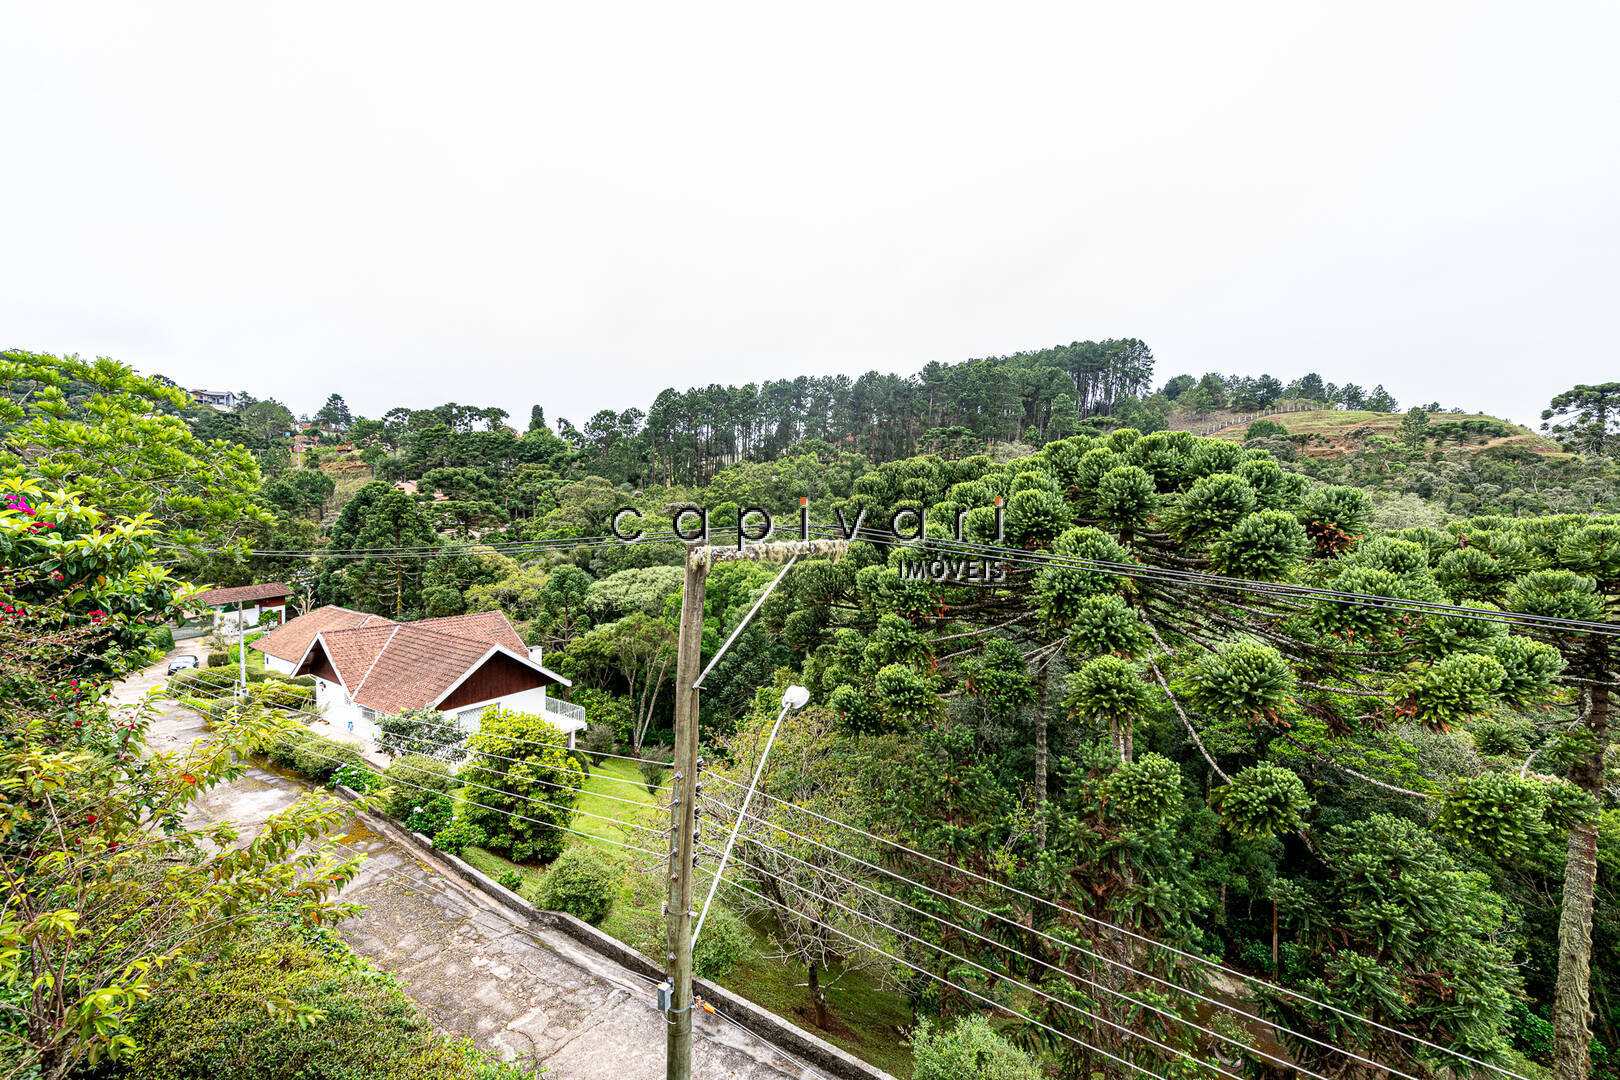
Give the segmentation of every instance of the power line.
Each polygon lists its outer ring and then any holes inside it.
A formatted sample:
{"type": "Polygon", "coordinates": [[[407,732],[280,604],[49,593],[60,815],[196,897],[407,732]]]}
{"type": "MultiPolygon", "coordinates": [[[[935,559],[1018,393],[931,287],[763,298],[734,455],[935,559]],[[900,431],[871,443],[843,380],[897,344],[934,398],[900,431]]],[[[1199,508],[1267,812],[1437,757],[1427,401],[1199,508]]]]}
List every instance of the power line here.
{"type": "MultiPolygon", "coordinates": [[[[1328,1078],[1300,1065],[1261,1051],[1253,1050],[1237,1040],[1204,1027],[1177,1014],[1133,997],[1121,991],[1115,990],[1077,973],[1071,972],[958,924],[950,921],[823,867],[818,867],[778,848],[774,848],[758,838],[744,833],[743,839],[820,874],[825,874],[839,881],[870,893],[930,920],[945,928],[961,932],[1003,951],[1079,982],[1091,988],[1121,999],[1132,1006],[1145,1008],[1167,1019],[1238,1047],[1246,1052],[1252,1052],[1277,1064],[1294,1069],[1316,1080],[1328,1080],[1328,1078]]],[[[921,942],[947,955],[970,964],[1051,1000],[1089,1016],[1094,1015],[1071,1004],[1052,997],[1035,987],[1027,987],[1009,974],[997,972],[926,942],[921,942]]],[[[879,924],[908,938],[913,936],[887,924],[879,924]]],[[[1408,1080],[1418,1080],[1392,1068],[1391,1072],[1408,1080]]],[[[832,898],[813,893],[818,898],[837,904],[832,898]]],[[[1119,1027],[1105,1018],[1094,1017],[1111,1026],[1119,1027]]],[[[752,820],[762,820],[750,815],[745,815],[752,820]]],[[[779,827],[766,822],[773,829],[779,827]]],[[[1378,1065],[1368,1060],[1367,1064],[1378,1065]]],[[[790,835],[798,836],[784,829],[790,835]]]]}
{"type": "MultiPolygon", "coordinates": [[[[1414,1034],[1402,1031],[1317,1000],[1295,990],[1245,973],[1045,898],[931,856],[766,792],[759,791],[766,798],[907,854],[912,855],[956,873],[1074,916],[1113,933],[1117,933],[1214,969],[1222,973],[1276,993],[1328,1010],[1351,1020],[1362,1022],[1396,1036],[1414,1041],[1439,1052],[1452,1055],[1518,1080],[1529,1080],[1521,1075],[1439,1045],[1414,1034]]],[[[769,828],[775,828],[901,881],[971,908],[980,913],[1017,927],[1020,931],[1034,933],[1060,945],[1077,950],[1104,962],[1118,965],[1138,975],[1196,996],[1195,992],[1167,983],[1157,977],[1016,923],[1000,915],[934,889],[849,853],[796,833],[763,819],[769,828]]],[[[1239,1012],[1248,1018],[1320,1045],[1320,1041],[1252,1014],[1239,1012]]],[[[703,773],[735,787],[740,785],[721,774],[705,769],[703,773]]],[[[1209,1003],[1225,1008],[1236,1008],[1205,998],[1209,1003]]]]}

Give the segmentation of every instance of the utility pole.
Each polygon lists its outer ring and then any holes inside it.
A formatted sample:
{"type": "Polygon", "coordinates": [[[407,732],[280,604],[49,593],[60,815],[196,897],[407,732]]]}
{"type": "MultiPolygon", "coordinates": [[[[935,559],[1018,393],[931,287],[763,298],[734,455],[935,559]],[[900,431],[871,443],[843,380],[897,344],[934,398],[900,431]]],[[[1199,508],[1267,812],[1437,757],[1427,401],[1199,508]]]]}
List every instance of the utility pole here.
{"type": "MultiPolygon", "coordinates": [[[[665,911],[668,931],[667,982],[658,988],[660,1006],[668,1020],[666,1080],[691,1080],[692,994],[692,929],[698,810],[699,687],[707,671],[702,669],[702,636],[706,580],[713,562],[737,559],[787,563],[765,594],[770,593],[799,556],[840,555],[848,551],[848,542],[816,540],[723,548],[695,542],[687,546],[677,651],[674,706],[675,763],[671,783],[670,824],[670,868],[665,911]]],[[[795,687],[791,708],[799,708],[808,700],[808,693],[795,687]]],[[[716,663],[740,632],[740,625],[710,664],[716,663]]],[[[745,624],[764,603],[763,595],[744,619],[745,624]]],[[[790,702],[784,697],[784,716],[790,702]]]]}
{"type": "Polygon", "coordinates": [[[248,683],[245,656],[245,628],[243,624],[243,603],[239,600],[237,608],[238,619],[237,624],[237,629],[239,637],[239,697],[246,697],[248,683]]]}
{"type": "Polygon", "coordinates": [[[670,805],[671,858],[667,904],[669,1009],[667,1036],[667,1080],[690,1080],[693,994],[691,921],[693,900],[699,732],[698,715],[699,692],[694,685],[700,673],[705,588],[710,564],[708,548],[690,544],[686,553],[674,696],[675,756],[670,805]]]}

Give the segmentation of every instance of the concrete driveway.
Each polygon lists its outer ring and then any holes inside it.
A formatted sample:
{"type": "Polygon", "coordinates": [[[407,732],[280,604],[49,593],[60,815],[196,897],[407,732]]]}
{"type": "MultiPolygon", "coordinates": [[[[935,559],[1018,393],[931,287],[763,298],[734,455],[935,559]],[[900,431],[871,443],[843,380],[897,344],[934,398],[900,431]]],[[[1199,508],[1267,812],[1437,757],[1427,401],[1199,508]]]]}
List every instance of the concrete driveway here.
{"type": "MultiPolygon", "coordinates": [[[[359,876],[345,889],[344,898],[367,906],[367,911],[339,927],[354,949],[396,975],[439,1031],[470,1038],[484,1050],[550,1067],[547,1080],[650,1080],[665,1076],[666,1019],[655,1008],[652,987],[641,977],[557,932],[539,928],[356,820],[338,842],[346,849],[367,855],[359,876]]],[[[819,1075],[792,1062],[759,1038],[703,1013],[695,1017],[694,1077],[746,1080],[815,1079],[819,1075]]],[[[193,810],[197,822],[233,820],[247,836],[307,790],[308,783],[254,767],[238,782],[210,790],[193,810]]],[[[152,750],[182,749],[205,734],[201,714],[165,701],[149,735],[152,750]]],[[[126,680],[115,689],[115,698],[130,702],[164,681],[167,663],[179,650],[161,663],[126,680]]]]}

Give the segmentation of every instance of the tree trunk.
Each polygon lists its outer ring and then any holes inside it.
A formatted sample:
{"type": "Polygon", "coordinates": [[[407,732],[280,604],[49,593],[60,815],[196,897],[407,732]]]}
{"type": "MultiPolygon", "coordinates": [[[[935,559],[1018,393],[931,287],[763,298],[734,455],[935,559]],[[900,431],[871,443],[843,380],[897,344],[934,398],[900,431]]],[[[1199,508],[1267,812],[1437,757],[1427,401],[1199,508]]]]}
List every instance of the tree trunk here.
{"type": "Polygon", "coordinates": [[[1046,846],[1046,827],[1045,810],[1048,794],[1048,699],[1050,672],[1049,666],[1042,672],[1036,715],[1034,755],[1034,795],[1036,807],[1035,829],[1038,849],[1044,850],[1046,846]]]}
{"type": "Polygon", "coordinates": [[[815,1016],[815,1023],[818,1029],[826,1030],[828,1025],[828,1016],[825,995],[819,983],[818,964],[812,961],[808,966],[808,981],[810,993],[813,1001],[815,1016]]]}
{"type": "MultiPolygon", "coordinates": [[[[1551,1068],[1558,1080],[1587,1080],[1590,1074],[1589,1047],[1591,1040],[1590,978],[1593,910],[1596,875],[1596,823],[1588,821],[1572,827],[1568,843],[1559,929],[1559,957],[1553,1009],[1554,1043],[1551,1068]]],[[[1603,761],[1609,740],[1610,689],[1601,682],[1610,678],[1607,649],[1602,643],[1594,647],[1593,678],[1600,681],[1592,689],[1586,728],[1591,732],[1593,751],[1570,768],[1569,780],[1591,795],[1602,796],[1603,761]]]]}

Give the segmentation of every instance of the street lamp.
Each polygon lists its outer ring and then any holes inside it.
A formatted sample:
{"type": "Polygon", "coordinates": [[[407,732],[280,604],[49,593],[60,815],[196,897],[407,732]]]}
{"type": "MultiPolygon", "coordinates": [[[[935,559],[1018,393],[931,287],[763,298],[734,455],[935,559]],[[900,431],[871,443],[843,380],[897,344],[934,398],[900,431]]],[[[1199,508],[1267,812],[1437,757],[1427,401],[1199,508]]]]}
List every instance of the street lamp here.
{"type": "Polygon", "coordinates": [[[707,896],[692,935],[692,941],[694,949],[711,905],[752,798],[759,783],[769,754],[782,721],[790,710],[798,710],[808,703],[810,694],[806,688],[795,685],[789,687],[783,695],[781,709],[774,723],[723,850],[707,896]]]}

